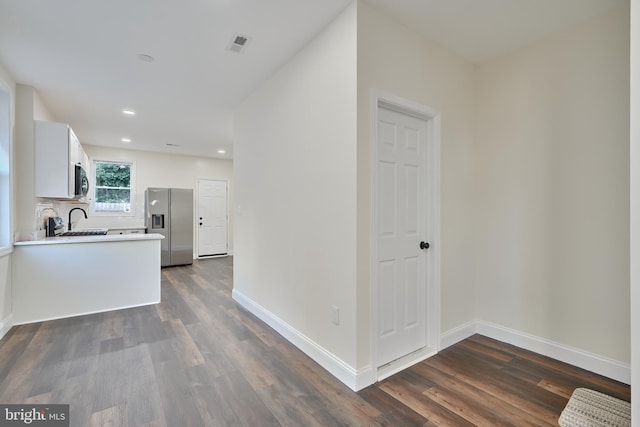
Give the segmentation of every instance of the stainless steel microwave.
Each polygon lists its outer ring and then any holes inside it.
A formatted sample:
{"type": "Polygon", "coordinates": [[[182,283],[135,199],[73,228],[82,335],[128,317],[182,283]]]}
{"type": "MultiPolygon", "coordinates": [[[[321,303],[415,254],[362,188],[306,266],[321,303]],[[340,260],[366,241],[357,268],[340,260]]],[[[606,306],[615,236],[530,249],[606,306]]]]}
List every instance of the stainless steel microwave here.
{"type": "Polygon", "coordinates": [[[89,181],[85,169],[81,165],[75,164],[75,179],[74,196],[77,198],[84,198],[88,195],[89,189],[89,181]]]}

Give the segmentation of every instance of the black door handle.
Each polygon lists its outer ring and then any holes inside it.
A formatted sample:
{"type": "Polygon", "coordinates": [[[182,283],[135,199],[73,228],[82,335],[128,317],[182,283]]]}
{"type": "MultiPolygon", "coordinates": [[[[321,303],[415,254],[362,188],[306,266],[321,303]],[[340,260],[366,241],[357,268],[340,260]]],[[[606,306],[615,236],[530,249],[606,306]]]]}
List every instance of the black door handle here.
{"type": "Polygon", "coordinates": [[[200,222],[199,225],[202,226],[203,224],[204,223],[200,222]]]}
{"type": "Polygon", "coordinates": [[[430,246],[431,245],[427,242],[421,241],[419,246],[420,248],[420,249],[424,250],[429,248],[430,246]]]}

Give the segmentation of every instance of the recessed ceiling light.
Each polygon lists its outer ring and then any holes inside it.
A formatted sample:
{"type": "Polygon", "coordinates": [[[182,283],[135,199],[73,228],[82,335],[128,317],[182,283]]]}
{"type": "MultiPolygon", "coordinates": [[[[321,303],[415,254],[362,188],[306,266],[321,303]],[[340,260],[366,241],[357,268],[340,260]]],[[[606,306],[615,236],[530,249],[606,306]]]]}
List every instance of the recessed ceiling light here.
{"type": "Polygon", "coordinates": [[[224,149],[219,149],[217,152],[220,154],[225,154],[226,152],[226,150],[224,149]]]}
{"type": "Polygon", "coordinates": [[[138,54],[138,59],[144,62],[152,62],[156,59],[155,58],[147,54],[138,54]]]}
{"type": "Polygon", "coordinates": [[[124,115],[131,116],[135,116],[136,114],[136,112],[134,110],[130,109],[123,109],[122,112],[124,115]]]}
{"type": "Polygon", "coordinates": [[[126,143],[130,143],[132,141],[131,138],[123,137],[122,139],[121,137],[121,142],[126,143]]]}

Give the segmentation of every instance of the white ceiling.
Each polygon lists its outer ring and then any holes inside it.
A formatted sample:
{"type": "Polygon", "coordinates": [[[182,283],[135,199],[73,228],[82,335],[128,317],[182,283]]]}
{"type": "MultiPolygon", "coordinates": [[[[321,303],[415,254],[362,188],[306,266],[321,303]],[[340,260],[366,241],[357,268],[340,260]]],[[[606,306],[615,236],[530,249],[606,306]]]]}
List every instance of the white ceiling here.
{"type": "MultiPolygon", "coordinates": [[[[0,0],[0,62],[17,82],[34,86],[56,120],[70,123],[82,143],[231,159],[233,147],[233,110],[250,93],[307,43],[352,1],[346,0],[192,0],[185,2],[170,0],[114,0],[104,1],[70,0],[0,0]],[[236,54],[224,50],[236,32],[251,37],[244,53],[236,54]],[[138,111],[136,117],[124,117],[121,112],[124,107],[138,111]],[[139,54],[151,55],[156,61],[146,63],[138,58],[139,54]],[[121,137],[131,137],[132,143],[122,144],[121,137]],[[218,154],[219,148],[227,151],[225,155],[218,154]]],[[[472,62],[481,62],[514,50],[622,4],[628,4],[628,0],[364,0],[369,4],[472,62]]]]}

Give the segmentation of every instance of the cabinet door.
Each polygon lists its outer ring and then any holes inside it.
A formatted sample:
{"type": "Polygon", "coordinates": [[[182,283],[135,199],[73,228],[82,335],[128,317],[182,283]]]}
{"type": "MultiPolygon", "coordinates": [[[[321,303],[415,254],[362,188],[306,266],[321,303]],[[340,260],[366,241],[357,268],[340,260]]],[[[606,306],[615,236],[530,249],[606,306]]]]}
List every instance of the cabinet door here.
{"type": "Polygon", "coordinates": [[[81,166],[84,168],[87,173],[87,175],[89,175],[90,167],[90,161],[88,156],[80,144],[80,160],[81,166]]]}
{"type": "Polygon", "coordinates": [[[78,139],[72,129],[69,126],[68,131],[69,157],[69,176],[68,180],[69,192],[70,197],[74,197],[75,193],[75,166],[81,164],[81,147],[78,139]]]}
{"type": "Polygon", "coordinates": [[[69,143],[70,127],[65,124],[42,121],[35,121],[35,183],[36,197],[51,198],[72,198],[74,194],[73,181],[74,166],[71,162],[73,154],[69,143]]]}
{"type": "Polygon", "coordinates": [[[81,155],[80,153],[81,149],[79,141],[75,134],[71,128],[69,128],[69,162],[74,165],[80,163],[81,159],[81,155]]]}
{"type": "Polygon", "coordinates": [[[35,135],[35,177],[36,197],[63,199],[75,199],[75,171],[76,165],[81,165],[89,175],[89,160],[74,132],[67,124],[43,121],[35,121],[34,129],[35,135]]]}

